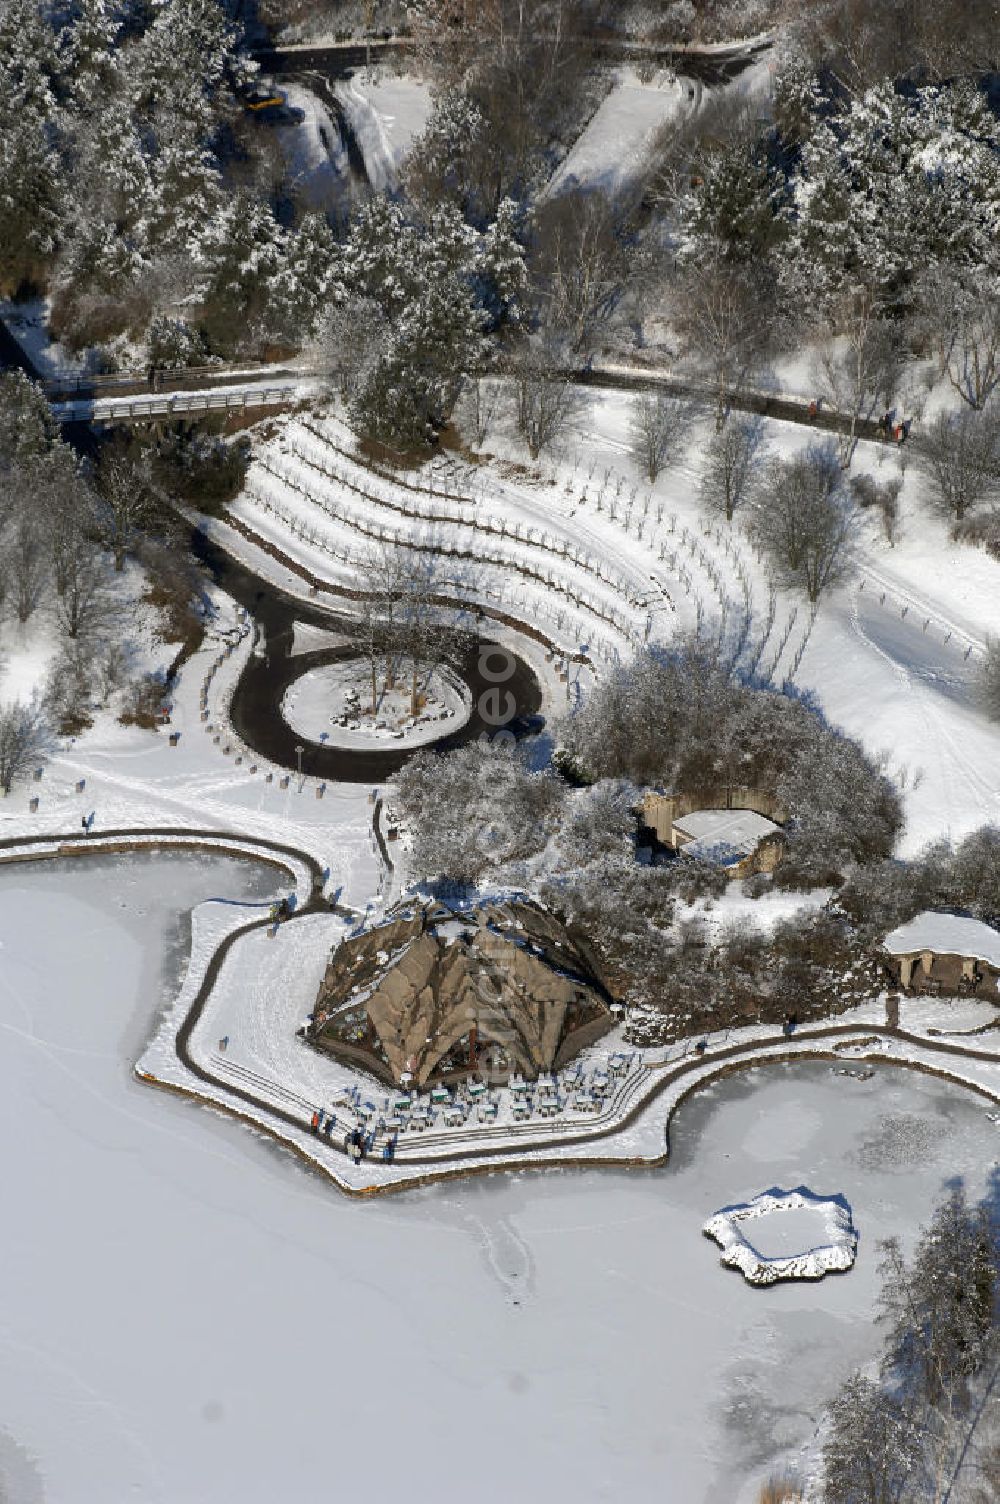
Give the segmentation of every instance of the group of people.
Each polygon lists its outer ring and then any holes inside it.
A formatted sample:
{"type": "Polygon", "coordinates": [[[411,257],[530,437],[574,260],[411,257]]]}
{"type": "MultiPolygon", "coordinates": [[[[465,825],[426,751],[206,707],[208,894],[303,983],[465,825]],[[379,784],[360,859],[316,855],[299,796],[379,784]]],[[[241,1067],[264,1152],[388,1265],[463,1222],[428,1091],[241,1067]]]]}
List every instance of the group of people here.
{"type": "MultiPolygon", "coordinates": [[[[375,1149],[377,1130],[373,1129],[365,1131],[358,1126],[344,1132],[343,1149],[357,1164],[375,1149]]],[[[318,1136],[322,1134],[330,1139],[337,1122],[336,1113],[318,1109],[313,1112],[311,1120],[311,1131],[318,1136]]],[[[390,1163],[394,1157],[399,1133],[394,1133],[383,1146],[382,1159],[390,1163]]]]}
{"type": "MultiPolygon", "coordinates": [[[[898,419],[893,410],[886,410],[878,420],[878,428],[884,440],[894,442],[901,446],[909,436],[913,419],[898,419]]],[[[807,411],[808,420],[813,423],[818,417],[822,404],[822,398],[810,400],[807,411]]]]}
{"type": "Polygon", "coordinates": [[[912,423],[912,419],[901,420],[897,418],[892,410],[888,410],[880,417],[878,425],[883,437],[887,441],[891,440],[901,446],[909,436],[912,423]]]}

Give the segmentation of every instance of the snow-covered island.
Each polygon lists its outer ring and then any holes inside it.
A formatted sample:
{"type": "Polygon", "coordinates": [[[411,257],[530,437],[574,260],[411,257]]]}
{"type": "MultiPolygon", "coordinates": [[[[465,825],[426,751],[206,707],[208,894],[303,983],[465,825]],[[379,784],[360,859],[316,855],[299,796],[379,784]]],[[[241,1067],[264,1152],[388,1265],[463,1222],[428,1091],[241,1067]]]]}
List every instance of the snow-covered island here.
{"type": "Polygon", "coordinates": [[[721,1263],[740,1271],[748,1283],[761,1287],[787,1280],[817,1280],[832,1272],[844,1272],[854,1265],[858,1241],[850,1207],[842,1196],[821,1197],[802,1187],[791,1191],[773,1189],[759,1194],[750,1200],[723,1208],[704,1224],[703,1233],[722,1248],[721,1263]]]}

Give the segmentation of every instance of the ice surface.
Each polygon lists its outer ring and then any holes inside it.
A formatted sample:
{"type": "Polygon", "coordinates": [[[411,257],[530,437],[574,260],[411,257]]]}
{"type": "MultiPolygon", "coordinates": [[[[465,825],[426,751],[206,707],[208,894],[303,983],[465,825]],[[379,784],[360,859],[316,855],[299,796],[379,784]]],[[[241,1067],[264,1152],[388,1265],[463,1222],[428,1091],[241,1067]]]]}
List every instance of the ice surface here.
{"type": "Polygon", "coordinates": [[[240,897],[244,867],[136,858],[92,872],[74,864],[0,871],[0,1020],[3,1030],[0,1160],[6,1197],[0,1395],[6,1433],[0,1465],[34,1469],[48,1504],[104,1504],[133,1497],[149,1504],[273,1504],[274,1498],[325,1497],[335,1475],[338,1494],[413,1491],[414,1479],[440,1476],[491,1504],[510,1500],[513,1458],[493,1454],[492,1437],[514,1438],[517,1476],[529,1480],[528,1495],[696,1504],[730,1501],[777,1449],[809,1443],[819,1407],[850,1368],[874,1355],[875,1240],[896,1231],[909,1241],[952,1175],[978,1193],[992,1162],[981,1103],[959,1089],[904,1071],[879,1069],[870,1082],[842,1081],[821,1065],[770,1068],[717,1084],[683,1106],[672,1128],[672,1163],[666,1171],[497,1175],[372,1202],[351,1202],[243,1127],[131,1080],[131,1048],[158,1009],[163,942],[184,906],[210,895],[240,897]],[[847,1195],[863,1236],[857,1264],[849,1278],[759,1292],[725,1273],[699,1228],[714,1211],[770,1185],[803,1183],[847,1195]],[[927,1126],[920,1142],[896,1125],[910,1119],[927,1126]],[[862,1152],[876,1142],[898,1152],[862,1152]]]}

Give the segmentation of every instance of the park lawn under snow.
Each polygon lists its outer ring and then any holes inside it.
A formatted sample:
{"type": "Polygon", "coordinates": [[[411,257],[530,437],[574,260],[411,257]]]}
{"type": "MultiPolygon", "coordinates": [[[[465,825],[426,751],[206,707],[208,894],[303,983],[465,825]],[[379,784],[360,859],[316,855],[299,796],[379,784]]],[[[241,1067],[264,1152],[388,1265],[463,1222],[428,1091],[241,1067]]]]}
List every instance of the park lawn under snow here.
{"type": "MultiPolygon", "coordinates": [[[[731,621],[740,611],[739,567],[750,581],[755,634],[767,613],[767,575],[741,525],[707,524],[698,499],[702,457],[711,432],[708,420],[694,424],[686,450],[670,463],[651,489],[638,473],[629,444],[633,400],[624,393],[586,393],[557,454],[523,471],[524,450],[507,415],[488,437],[491,467],[467,471],[450,464],[453,500],[429,499],[379,480],[372,495],[361,495],[319,469],[326,443],[350,447],[341,423],[330,419],[307,431],[293,421],[264,449],[233,512],[321,577],[337,577],[381,529],[409,538],[434,538],[541,568],[557,585],[534,582],[492,563],[465,569],[470,583],[569,647],[588,649],[601,673],[645,638],[661,642],[695,625],[699,603],[707,623],[718,619],[721,593],[729,596],[731,621]],[[600,579],[574,560],[579,551],[603,563],[600,579]],[[588,603],[574,607],[563,592],[582,586],[588,603]],[[420,525],[419,515],[454,515],[455,522],[420,525]],[[508,532],[501,544],[494,529],[501,519],[508,532]]],[[[1000,793],[1000,729],[981,714],[976,701],[976,673],[987,635],[1000,627],[1000,565],[981,551],[954,544],[928,504],[922,479],[911,464],[905,471],[898,541],[890,548],[874,521],[862,515],[854,548],[854,571],[845,584],[822,599],[815,618],[801,593],[780,589],[762,666],[776,686],[788,681],[814,697],[829,719],[885,761],[902,792],[907,823],[900,850],[910,854],[942,834],[957,838],[994,818],[1000,793]]],[[[769,421],[766,435],[775,454],[790,455],[817,437],[802,425],[769,421]]],[[[899,450],[862,442],[853,469],[892,475],[901,463],[899,450]]],[[[347,466],[356,487],[359,470],[331,448],[335,468],[347,466]]],[[[435,464],[439,488],[450,462],[435,464]]]]}
{"type": "Polygon", "coordinates": [[[876,1239],[902,1230],[906,1242],[954,1174],[978,1194],[992,1160],[982,1104],[959,1089],[889,1068],[863,1083],[834,1077],[827,1066],[777,1067],[713,1086],[684,1106],[672,1129],[672,1163],[664,1172],[500,1176],[443,1186],[384,1201],[352,1203],[242,1127],[134,1082],[130,1064],[183,971],[184,911],[210,897],[264,899],[274,882],[226,861],[142,857],[0,871],[0,1023],[5,1037],[0,1146],[7,1210],[0,1360],[0,1478],[14,1498],[44,1493],[47,1504],[100,1504],[133,1496],[153,1504],[267,1504],[276,1497],[324,1496],[334,1466],[340,1494],[368,1491],[375,1457],[381,1491],[411,1489],[413,1477],[475,1477],[477,1498],[499,1504],[516,1488],[527,1497],[744,1503],[776,1454],[811,1455],[819,1410],[844,1373],[875,1356],[876,1239]],[[725,1269],[699,1229],[716,1210],[774,1185],[802,1184],[848,1197],[862,1238],[855,1270],[843,1279],[758,1293],[725,1269]],[[494,1431],[517,1438],[514,1453],[495,1463],[488,1441],[494,1431]]]}
{"type": "Polygon", "coordinates": [[[633,69],[622,69],[617,80],[553,176],[546,191],[552,196],[571,188],[599,189],[614,198],[639,178],[646,166],[659,133],[670,123],[679,123],[684,115],[696,109],[702,93],[699,84],[669,72],[656,75],[652,81],[643,81],[633,69]]]}
{"type": "Polygon", "coordinates": [[[432,104],[429,86],[425,81],[404,75],[384,74],[375,69],[371,74],[358,73],[337,87],[337,93],[364,160],[368,178],[374,192],[393,192],[398,186],[399,172],[415,138],[423,132],[430,115],[432,104]]]}

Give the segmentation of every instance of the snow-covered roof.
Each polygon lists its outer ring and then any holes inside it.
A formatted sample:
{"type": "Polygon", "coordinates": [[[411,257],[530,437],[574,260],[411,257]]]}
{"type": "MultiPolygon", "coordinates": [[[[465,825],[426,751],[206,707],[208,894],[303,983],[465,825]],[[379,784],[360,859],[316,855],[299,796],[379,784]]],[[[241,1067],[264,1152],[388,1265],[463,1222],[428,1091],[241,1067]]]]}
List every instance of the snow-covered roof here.
{"type": "Polygon", "coordinates": [[[751,855],[764,837],[779,830],[779,825],[752,810],[740,809],[695,810],[675,820],[674,829],[681,836],[687,838],[682,848],[684,855],[701,857],[706,860],[727,862],[751,855]]]}
{"type": "Polygon", "coordinates": [[[1000,969],[1000,932],[978,920],[945,912],[923,911],[907,923],[899,927],[886,936],[883,944],[891,955],[906,955],[926,950],[937,954],[956,955],[981,960],[1000,969]]]}

